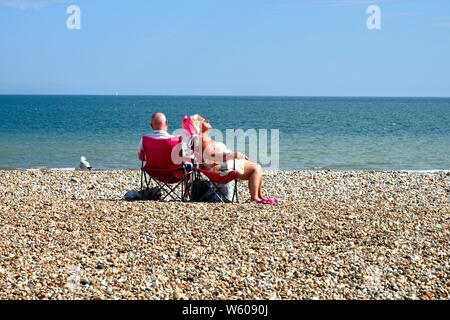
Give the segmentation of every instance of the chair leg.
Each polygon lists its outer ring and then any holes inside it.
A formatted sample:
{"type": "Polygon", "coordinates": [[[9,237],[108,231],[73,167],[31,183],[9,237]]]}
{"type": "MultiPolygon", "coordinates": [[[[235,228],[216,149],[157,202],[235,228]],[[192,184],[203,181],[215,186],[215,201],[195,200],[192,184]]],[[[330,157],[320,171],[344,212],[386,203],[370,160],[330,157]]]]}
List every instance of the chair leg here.
{"type": "Polygon", "coordinates": [[[163,184],[160,189],[166,192],[166,195],[160,200],[163,201],[168,197],[170,196],[170,198],[174,201],[178,200],[174,197],[173,192],[176,188],[172,188],[168,185],[167,184],[163,184]],[[168,189],[170,190],[167,190],[168,189]]]}
{"type": "Polygon", "coordinates": [[[140,194],[142,199],[144,195],[144,191],[146,190],[148,194],[150,192],[149,187],[151,182],[151,178],[150,176],[147,180],[147,175],[145,171],[142,170],[141,173],[141,187],[140,194]],[[144,185],[144,181],[145,183],[145,188],[144,185]]]}
{"type": "MultiPolygon", "coordinates": [[[[212,182],[213,188],[210,190],[214,193],[219,196],[221,196],[221,202],[224,203],[233,203],[228,198],[223,192],[218,185],[214,182],[210,180],[211,184],[212,182]]],[[[205,196],[210,194],[208,193],[206,193],[199,201],[203,200],[204,197],[207,197],[205,196]]]]}
{"type": "Polygon", "coordinates": [[[191,174],[190,174],[186,176],[185,177],[180,183],[181,183],[181,201],[183,202],[187,202],[187,198],[188,196],[190,200],[190,194],[189,187],[190,189],[189,183],[190,177],[191,179],[191,174]]]}
{"type": "Polygon", "coordinates": [[[150,194],[150,184],[153,179],[157,186],[156,194],[157,193],[161,192],[161,201],[165,200],[169,197],[174,201],[179,201],[186,202],[186,196],[189,196],[189,200],[191,200],[192,191],[193,185],[193,181],[195,180],[195,176],[193,172],[184,175],[183,179],[172,187],[168,184],[164,183],[152,178],[152,176],[145,171],[141,169],[140,184],[140,194],[142,199],[146,189],[148,194],[150,194]],[[162,192],[166,192],[164,196],[162,192]],[[190,180],[192,180],[190,184],[189,183],[190,180]],[[181,194],[179,193],[181,188],[181,194]]]}
{"type": "Polygon", "coordinates": [[[192,174],[192,179],[190,189],[190,202],[194,202],[193,196],[194,192],[195,182],[196,179],[195,174],[192,174]]]}
{"type": "MultiPolygon", "coordinates": [[[[155,193],[161,192],[161,197],[163,191],[167,193],[166,194],[161,200],[164,200],[168,196],[170,195],[173,200],[177,200],[170,194],[171,192],[166,190],[167,187],[170,191],[170,187],[164,183],[159,182],[158,180],[154,179],[154,180],[156,184],[158,189],[157,189],[155,193]]],[[[147,187],[148,193],[150,193],[150,190],[148,186],[147,187]]],[[[150,177],[150,181],[151,183],[151,179],[150,177]]]]}
{"type": "Polygon", "coordinates": [[[185,178],[183,181],[182,192],[182,201],[185,202],[191,202],[192,200],[192,188],[194,176],[192,173],[189,173],[185,178]]]}
{"type": "Polygon", "coordinates": [[[144,178],[144,172],[141,168],[141,173],[140,180],[141,184],[140,188],[140,192],[141,200],[143,196],[143,192],[144,184],[143,186],[144,178]]]}
{"type": "Polygon", "coordinates": [[[184,202],[185,202],[184,186],[185,183],[183,179],[181,186],[181,201],[184,202]]]}
{"type": "Polygon", "coordinates": [[[161,200],[164,201],[169,195],[174,201],[181,200],[182,202],[182,195],[181,198],[179,194],[178,196],[175,191],[177,191],[181,184],[181,187],[184,182],[184,179],[181,181],[173,187],[167,184],[163,184],[161,188],[163,190],[167,193],[161,200]],[[168,192],[166,189],[166,188],[170,190],[168,192]]]}

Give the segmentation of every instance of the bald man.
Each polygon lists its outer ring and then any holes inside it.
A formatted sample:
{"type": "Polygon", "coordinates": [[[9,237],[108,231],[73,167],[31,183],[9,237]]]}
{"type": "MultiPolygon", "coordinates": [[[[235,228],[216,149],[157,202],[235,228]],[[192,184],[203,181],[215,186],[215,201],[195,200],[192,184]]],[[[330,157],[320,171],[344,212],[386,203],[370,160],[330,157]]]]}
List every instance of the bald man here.
{"type": "Polygon", "coordinates": [[[166,117],[165,114],[161,113],[162,112],[158,112],[154,114],[153,113],[151,120],[151,126],[153,130],[152,134],[147,135],[155,138],[167,138],[174,137],[168,133],[168,122],[166,117]]]}
{"type": "MultiPolygon", "coordinates": [[[[158,139],[171,138],[175,136],[169,134],[168,131],[168,122],[166,117],[164,113],[159,112],[155,112],[152,116],[150,123],[151,126],[154,132],[143,135],[158,139]]],[[[142,138],[141,141],[139,152],[139,158],[141,161],[141,153],[143,148],[142,145],[142,138]]]]}

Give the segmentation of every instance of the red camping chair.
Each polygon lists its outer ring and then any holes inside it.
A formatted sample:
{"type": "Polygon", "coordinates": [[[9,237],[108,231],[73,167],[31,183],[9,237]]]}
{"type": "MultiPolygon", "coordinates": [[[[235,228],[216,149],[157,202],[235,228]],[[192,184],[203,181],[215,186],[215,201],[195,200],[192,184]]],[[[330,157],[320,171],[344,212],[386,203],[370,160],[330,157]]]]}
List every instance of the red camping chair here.
{"type": "Polygon", "coordinates": [[[180,200],[184,202],[189,195],[190,188],[188,186],[192,172],[186,162],[182,161],[182,136],[177,137],[158,139],[146,136],[142,137],[142,148],[139,157],[142,162],[141,167],[141,197],[146,190],[150,194],[149,186],[152,181],[156,183],[158,187],[157,193],[164,191],[166,192],[165,196],[160,200],[164,200],[169,197],[175,201],[180,200]],[[180,163],[175,163],[172,154],[179,156],[180,163]],[[181,196],[176,192],[181,186],[181,196]],[[180,151],[178,153],[177,147],[180,151]]]}
{"type": "MultiPolygon", "coordinates": [[[[195,181],[205,180],[204,177],[208,178],[212,186],[211,191],[218,195],[222,202],[226,203],[230,203],[239,202],[238,197],[238,178],[237,171],[229,171],[226,175],[222,175],[219,173],[212,172],[206,169],[202,169],[201,165],[194,165],[194,173],[195,181]],[[234,189],[231,201],[226,195],[225,195],[219,185],[225,185],[232,182],[234,180],[234,189]]],[[[198,201],[202,201],[207,194],[205,194],[198,201]]]]}

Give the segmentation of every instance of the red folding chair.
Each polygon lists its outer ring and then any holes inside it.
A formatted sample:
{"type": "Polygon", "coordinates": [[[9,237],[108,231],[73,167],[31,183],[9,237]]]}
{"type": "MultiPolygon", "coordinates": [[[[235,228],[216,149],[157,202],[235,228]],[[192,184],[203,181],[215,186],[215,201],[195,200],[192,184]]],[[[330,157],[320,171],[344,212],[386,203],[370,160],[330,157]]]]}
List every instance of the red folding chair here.
{"type": "MultiPolygon", "coordinates": [[[[215,193],[222,202],[226,203],[230,203],[239,202],[238,195],[238,178],[237,171],[229,171],[226,175],[222,175],[219,173],[212,172],[206,169],[202,169],[201,165],[194,165],[194,176],[196,181],[205,180],[205,176],[210,181],[212,186],[211,191],[215,193]],[[224,194],[220,185],[225,185],[232,182],[234,180],[234,188],[231,200],[224,194]]],[[[207,194],[205,194],[197,201],[202,201],[207,194]]]]}
{"type": "Polygon", "coordinates": [[[169,197],[175,201],[180,200],[184,202],[190,195],[190,189],[189,184],[192,173],[192,166],[183,161],[182,146],[182,136],[177,137],[160,139],[144,136],[142,139],[142,149],[139,156],[141,163],[141,197],[146,190],[150,195],[150,185],[153,180],[159,188],[155,193],[163,192],[167,193],[162,197],[162,201],[169,197]],[[181,186],[181,196],[177,192],[181,186]]]}

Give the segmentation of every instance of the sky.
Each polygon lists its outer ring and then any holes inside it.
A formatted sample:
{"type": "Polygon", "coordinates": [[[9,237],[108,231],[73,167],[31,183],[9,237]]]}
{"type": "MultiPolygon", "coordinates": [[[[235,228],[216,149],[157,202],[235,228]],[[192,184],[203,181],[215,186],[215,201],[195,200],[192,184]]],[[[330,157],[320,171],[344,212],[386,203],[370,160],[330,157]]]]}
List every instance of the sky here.
{"type": "Polygon", "coordinates": [[[450,1],[446,0],[160,0],[107,1],[99,0],[0,0],[0,94],[80,94],[163,95],[362,96],[427,96],[450,97],[450,1]],[[381,10],[381,30],[368,30],[367,25],[367,9],[369,5],[378,5],[381,10]],[[70,4],[79,6],[81,13],[81,30],[69,30],[65,24],[69,16],[66,11],[70,4]]]}

